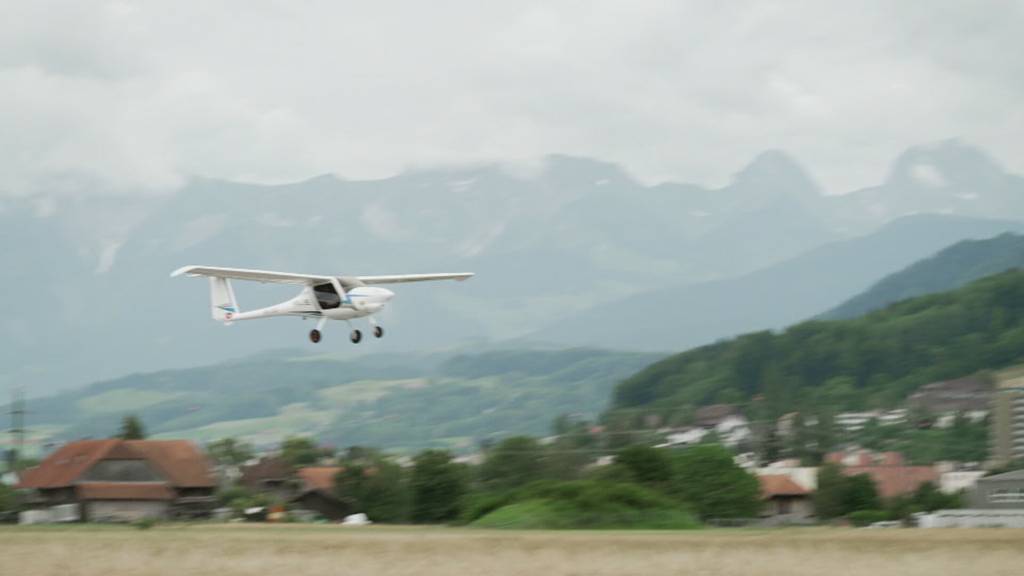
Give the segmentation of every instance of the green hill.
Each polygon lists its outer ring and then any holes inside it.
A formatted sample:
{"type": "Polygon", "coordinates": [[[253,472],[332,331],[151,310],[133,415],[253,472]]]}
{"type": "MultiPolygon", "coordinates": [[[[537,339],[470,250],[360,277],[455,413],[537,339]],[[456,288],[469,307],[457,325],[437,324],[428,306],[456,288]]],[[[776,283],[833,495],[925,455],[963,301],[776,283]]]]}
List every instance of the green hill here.
{"type": "Polygon", "coordinates": [[[955,289],[977,279],[1011,269],[1024,267],[1024,236],[1008,233],[990,239],[962,241],[883,279],[867,290],[821,316],[822,319],[840,319],[853,318],[909,298],[955,289]]]}
{"type": "Polygon", "coordinates": [[[305,355],[288,351],[205,367],[133,375],[30,401],[30,426],[37,431],[46,431],[55,440],[110,436],[125,413],[138,414],[152,435],[207,441],[231,435],[262,445],[272,445],[289,435],[308,434],[339,447],[365,445],[401,451],[427,447],[470,448],[481,438],[517,434],[546,435],[554,417],[567,412],[593,418],[606,407],[615,383],[663,355],[613,352],[595,349],[564,350],[509,350],[456,354],[418,354],[372,355],[351,359],[305,355]]]}
{"type": "Polygon", "coordinates": [[[768,414],[778,415],[802,406],[832,406],[839,409],[894,405],[921,384],[1024,361],[1024,271],[1010,271],[976,281],[956,291],[914,298],[856,319],[833,321],[808,321],[791,327],[781,333],[759,332],[677,354],[650,366],[616,386],[613,408],[656,412],[682,411],[713,402],[743,402],[759,397],[768,414]]]}

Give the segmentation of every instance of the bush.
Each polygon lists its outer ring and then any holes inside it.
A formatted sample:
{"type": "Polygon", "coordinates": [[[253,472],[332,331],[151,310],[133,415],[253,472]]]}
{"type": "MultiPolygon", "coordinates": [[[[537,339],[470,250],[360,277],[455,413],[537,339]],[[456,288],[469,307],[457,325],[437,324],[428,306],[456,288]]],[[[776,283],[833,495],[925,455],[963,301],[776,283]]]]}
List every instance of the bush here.
{"type": "Polygon", "coordinates": [[[517,492],[479,501],[474,508],[478,514],[489,508],[492,509],[472,522],[474,526],[501,528],[539,528],[558,529],[581,528],[598,529],[611,528],[666,529],[696,528],[699,524],[688,511],[670,498],[640,485],[591,481],[573,481],[569,482],[540,482],[532,484],[517,492]]]}
{"type": "Polygon", "coordinates": [[[870,525],[876,522],[891,520],[890,514],[883,510],[858,510],[847,515],[847,519],[855,526],[861,527],[870,525]]]}
{"type": "Polygon", "coordinates": [[[688,505],[704,520],[712,518],[751,518],[757,515],[762,505],[759,480],[735,464],[731,451],[721,446],[708,444],[689,447],[674,456],[674,472],[669,489],[672,494],[688,505]]]}
{"type": "Polygon", "coordinates": [[[18,499],[14,490],[8,486],[0,482],[0,513],[5,512],[12,512],[18,510],[18,499]]]}
{"type": "Polygon", "coordinates": [[[459,524],[469,524],[490,513],[498,509],[517,502],[517,491],[507,491],[505,492],[488,492],[474,493],[465,498],[461,506],[462,510],[459,520],[459,524]]]}

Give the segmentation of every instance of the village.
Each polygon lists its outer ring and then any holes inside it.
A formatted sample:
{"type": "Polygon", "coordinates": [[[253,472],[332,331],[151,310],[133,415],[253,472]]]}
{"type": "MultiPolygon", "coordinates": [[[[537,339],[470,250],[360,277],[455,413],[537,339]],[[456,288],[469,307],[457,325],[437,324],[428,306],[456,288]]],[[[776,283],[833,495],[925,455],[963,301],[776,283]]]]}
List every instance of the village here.
{"type": "MultiPolygon", "coordinates": [[[[532,481],[610,477],[623,451],[645,449],[653,454],[683,453],[696,447],[716,446],[730,455],[734,469],[757,479],[757,505],[749,515],[715,511],[701,519],[707,524],[782,526],[856,522],[870,525],[963,526],[1024,526],[1024,471],[1012,469],[1024,454],[1024,389],[1019,368],[1001,371],[993,383],[971,378],[927,384],[908,398],[905,408],[836,413],[834,423],[839,438],[858,438],[870,428],[986,426],[989,457],[983,461],[908,462],[906,455],[896,450],[879,450],[849,442],[823,454],[817,465],[788,447],[803,431],[819,428],[821,423],[792,412],[779,417],[767,433],[737,405],[719,404],[700,407],[687,427],[653,427],[644,437],[660,439],[649,446],[611,447],[609,427],[581,422],[547,438],[509,438],[461,456],[434,449],[414,456],[398,456],[359,447],[338,451],[302,437],[285,439],[279,447],[260,452],[232,437],[203,446],[185,440],[145,439],[142,423],[127,415],[116,438],[75,440],[56,447],[34,465],[17,467],[11,457],[3,481],[9,494],[3,520],[25,524],[73,522],[218,521],[387,523],[424,520],[414,514],[373,514],[382,504],[367,501],[365,482],[394,475],[394,486],[378,485],[382,491],[416,483],[424,453],[441,458],[441,472],[461,475],[461,486],[448,495],[416,494],[416,486],[406,487],[408,494],[390,496],[415,508],[417,498],[464,499],[476,489],[520,488],[532,481]],[[837,512],[827,500],[850,488],[835,485],[835,476],[866,479],[870,502],[837,512]],[[902,516],[882,512],[901,502],[905,508],[902,516]]],[[[443,522],[457,522],[457,514],[431,518],[443,522]]],[[[689,505],[701,508],[701,494],[689,505]]]]}

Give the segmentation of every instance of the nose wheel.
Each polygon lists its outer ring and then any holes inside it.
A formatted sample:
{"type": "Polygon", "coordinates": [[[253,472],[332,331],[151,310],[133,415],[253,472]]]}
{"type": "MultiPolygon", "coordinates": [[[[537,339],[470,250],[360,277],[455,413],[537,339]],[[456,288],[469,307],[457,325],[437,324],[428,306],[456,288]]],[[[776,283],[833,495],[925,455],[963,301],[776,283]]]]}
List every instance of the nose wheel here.
{"type": "Polygon", "coordinates": [[[373,329],[373,334],[376,338],[380,338],[384,336],[384,331],[382,327],[380,326],[374,326],[373,329]]]}
{"type": "Polygon", "coordinates": [[[356,329],[350,333],[350,339],[352,343],[359,343],[362,338],[362,334],[360,330],[356,329]]]}
{"type": "Polygon", "coordinates": [[[322,336],[320,330],[314,329],[310,331],[309,336],[310,341],[315,344],[320,342],[322,336]]]}

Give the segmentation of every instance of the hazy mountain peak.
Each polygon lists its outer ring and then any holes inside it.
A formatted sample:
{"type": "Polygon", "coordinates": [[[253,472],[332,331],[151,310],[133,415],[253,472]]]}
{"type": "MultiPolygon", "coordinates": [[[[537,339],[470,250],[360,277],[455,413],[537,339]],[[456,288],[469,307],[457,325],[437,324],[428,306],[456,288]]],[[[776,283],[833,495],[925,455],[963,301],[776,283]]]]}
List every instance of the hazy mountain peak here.
{"type": "Polygon", "coordinates": [[[735,175],[733,186],[738,188],[755,190],[761,192],[783,192],[790,194],[802,196],[811,195],[820,195],[820,188],[803,168],[795,159],[785,152],[773,149],[760,153],[745,167],[735,175]]]}
{"type": "Polygon", "coordinates": [[[887,180],[888,184],[926,188],[939,188],[953,186],[977,186],[1000,179],[1005,173],[1002,167],[990,156],[981,149],[956,139],[949,139],[930,144],[911,147],[905,151],[894,161],[887,180]]]}
{"type": "Polygon", "coordinates": [[[634,182],[633,178],[617,164],[586,157],[557,154],[545,156],[543,177],[559,182],[580,185],[593,185],[602,186],[615,183],[634,182]]]}

